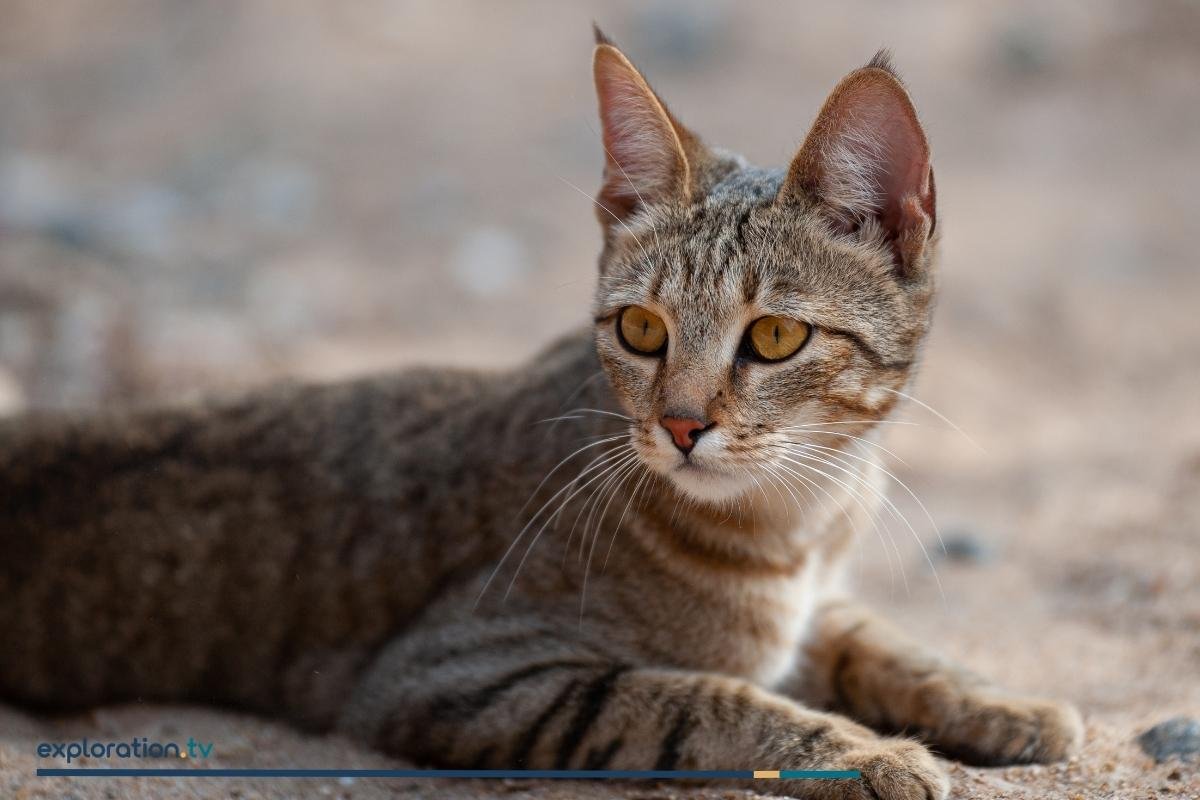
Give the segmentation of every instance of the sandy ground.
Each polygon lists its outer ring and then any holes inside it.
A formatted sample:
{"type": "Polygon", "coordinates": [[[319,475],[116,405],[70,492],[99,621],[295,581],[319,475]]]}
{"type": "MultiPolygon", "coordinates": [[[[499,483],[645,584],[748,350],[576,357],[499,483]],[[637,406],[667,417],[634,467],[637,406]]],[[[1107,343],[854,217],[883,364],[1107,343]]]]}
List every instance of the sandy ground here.
{"type": "MultiPolygon", "coordinates": [[[[912,524],[887,523],[902,556],[890,564],[880,541],[863,540],[858,578],[863,594],[901,625],[1006,686],[1075,701],[1088,721],[1084,751],[1067,765],[1006,769],[951,768],[956,798],[1200,797],[1200,761],[1154,764],[1133,741],[1141,730],[1176,715],[1200,718],[1200,277],[1194,227],[1200,216],[1200,10],[1188,3],[839,4],[820,10],[774,4],[648,2],[589,7],[531,3],[174,4],[118,1],[9,5],[0,41],[0,409],[142,402],[259,384],[284,375],[324,379],[415,362],[510,364],[584,318],[598,237],[589,203],[568,184],[593,191],[601,162],[587,72],[589,21],[596,17],[635,55],[679,115],[711,139],[766,163],[787,160],[831,84],[882,44],[893,46],[933,140],[944,242],[943,292],[917,395],[968,433],[971,441],[919,406],[889,436],[895,474],[913,488],[961,557],[939,556],[935,529],[901,488],[892,494],[912,524]]],[[[122,707],[65,720],[37,719],[0,706],[0,798],[558,797],[651,799],[737,796],[739,789],[636,785],[373,781],[37,780],[36,743],[77,737],[211,740],[213,766],[388,767],[398,763],[335,738],[312,738],[271,722],[207,709],[122,707]]]]}

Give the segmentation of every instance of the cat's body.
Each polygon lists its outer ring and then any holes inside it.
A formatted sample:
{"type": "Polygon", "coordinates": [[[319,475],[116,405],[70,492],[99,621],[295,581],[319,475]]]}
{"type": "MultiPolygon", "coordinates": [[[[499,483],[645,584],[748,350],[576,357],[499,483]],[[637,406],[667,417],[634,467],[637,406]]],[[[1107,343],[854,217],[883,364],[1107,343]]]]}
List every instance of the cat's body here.
{"type": "MultiPolygon", "coordinates": [[[[28,417],[0,422],[0,487],[6,521],[0,531],[0,629],[24,658],[0,660],[0,693],[41,707],[77,707],[110,700],[189,699],[242,706],[329,726],[349,690],[347,669],[359,670],[384,641],[410,627],[429,603],[493,567],[516,531],[517,511],[555,464],[574,449],[569,436],[549,437],[538,421],[562,413],[562,400],[599,369],[589,337],[578,334],[549,351],[534,368],[514,374],[423,370],[329,386],[294,385],[226,402],[94,418],[28,417]]],[[[593,379],[577,400],[612,403],[593,379]]],[[[573,475],[560,470],[543,489],[556,489],[573,475]]],[[[613,429],[599,418],[589,428],[613,429]]]]}
{"type": "Polygon", "coordinates": [[[814,796],[941,797],[946,781],[930,754],[911,740],[880,738],[834,709],[882,731],[917,734],[950,754],[989,764],[1061,759],[1081,736],[1076,712],[1052,702],[1010,697],[929,654],[846,598],[841,574],[854,533],[868,531],[879,492],[876,431],[902,395],[926,329],[933,290],[934,208],[927,147],[903,89],[882,60],[851,75],[834,93],[789,171],[758,170],[702,144],[670,115],[619,51],[601,39],[595,64],[609,166],[598,203],[607,234],[592,331],[565,338],[526,367],[504,375],[425,370],[329,387],[285,387],[225,404],[76,421],[29,417],[0,423],[0,696],[47,709],[133,699],[217,702],[282,715],[317,729],[338,728],[394,753],[448,766],[858,769],[862,782],[789,786],[814,796]]]}

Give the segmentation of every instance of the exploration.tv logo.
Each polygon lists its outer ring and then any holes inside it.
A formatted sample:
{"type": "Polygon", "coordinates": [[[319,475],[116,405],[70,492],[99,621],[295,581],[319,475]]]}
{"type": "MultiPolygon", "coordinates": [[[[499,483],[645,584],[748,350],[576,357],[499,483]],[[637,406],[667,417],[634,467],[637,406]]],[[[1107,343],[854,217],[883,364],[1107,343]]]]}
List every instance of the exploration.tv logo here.
{"type": "Polygon", "coordinates": [[[69,763],[78,758],[87,757],[99,759],[159,758],[206,759],[213,754],[214,743],[199,742],[189,737],[183,747],[174,742],[161,743],[148,741],[146,737],[135,738],[127,742],[91,742],[86,738],[72,742],[42,742],[37,745],[36,752],[39,758],[63,758],[69,763]]]}

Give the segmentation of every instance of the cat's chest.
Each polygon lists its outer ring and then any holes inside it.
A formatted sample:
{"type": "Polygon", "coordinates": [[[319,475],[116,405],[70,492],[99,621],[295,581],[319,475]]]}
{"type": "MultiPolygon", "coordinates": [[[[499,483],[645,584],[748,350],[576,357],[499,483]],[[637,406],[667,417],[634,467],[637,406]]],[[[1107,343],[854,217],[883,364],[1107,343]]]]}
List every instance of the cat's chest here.
{"type": "Polygon", "coordinates": [[[775,687],[793,672],[823,593],[818,571],[811,567],[787,578],[747,581],[738,585],[716,588],[710,594],[703,612],[680,624],[684,640],[690,642],[688,659],[690,668],[739,676],[765,687],[775,687]]]}
{"type": "Polygon", "coordinates": [[[771,687],[778,684],[792,672],[800,653],[800,649],[809,632],[820,595],[820,589],[815,571],[806,571],[799,579],[781,585],[762,587],[762,591],[748,594],[746,614],[753,622],[740,632],[740,657],[731,657],[730,670],[764,686],[771,687]]]}

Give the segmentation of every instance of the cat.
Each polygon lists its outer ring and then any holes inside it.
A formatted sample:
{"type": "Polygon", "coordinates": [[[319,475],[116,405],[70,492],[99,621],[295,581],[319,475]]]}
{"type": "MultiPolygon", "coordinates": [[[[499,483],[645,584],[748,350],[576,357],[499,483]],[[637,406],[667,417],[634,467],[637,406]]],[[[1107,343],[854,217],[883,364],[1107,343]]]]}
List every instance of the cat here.
{"type": "Polygon", "coordinates": [[[199,405],[77,416],[34,413],[0,422],[0,697],[34,709],[60,711],[131,700],[211,703],[275,715],[314,731],[338,730],[392,754],[443,767],[859,770],[860,781],[778,782],[780,789],[804,797],[941,798],[949,792],[946,773],[925,745],[969,763],[999,765],[1063,760],[1081,743],[1082,722],[1073,707],[1051,700],[1011,695],[937,656],[851,599],[845,575],[848,550],[881,498],[878,434],[910,381],[931,318],[938,233],[929,145],[909,97],[884,52],[837,84],[788,169],[763,169],[706,144],[671,113],[620,49],[598,31],[593,63],[606,163],[595,207],[604,236],[591,326],[553,344],[525,367],[507,372],[420,369],[332,385],[288,385],[199,405]]]}

